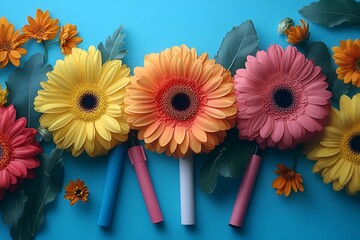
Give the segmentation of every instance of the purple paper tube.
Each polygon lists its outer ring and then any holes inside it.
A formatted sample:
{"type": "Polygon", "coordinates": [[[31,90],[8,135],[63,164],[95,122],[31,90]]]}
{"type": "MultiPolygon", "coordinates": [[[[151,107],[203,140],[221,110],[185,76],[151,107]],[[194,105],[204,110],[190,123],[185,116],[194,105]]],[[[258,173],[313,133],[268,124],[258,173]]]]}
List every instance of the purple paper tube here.
{"type": "Polygon", "coordinates": [[[124,160],[125,156],[125,152],[126,146],[122,145],[117,145],[109,154],[108,163],[104,188],[103,193],[98,220],[98,225],[104,227],[110,227],[111,223],[118,187],[123,165],[124,160]]]}
{"type": "Polygon", "coordinates": [[[158,223],[163,221],[163,217],[156,195],[152,183],[147,167],[146,162],[146,157],[143,149],[141,145],[137,145],[128,149],[128,153],[131,163],[134,167],[145,202],[152,223],[158,223]]]}
{"type": "Polygon", "coordinates": [[[256,178],[261,161],[262,158],[258,155],[253,154],[250,159],[247,168],[243,177],[241,183],[236,200],[234,206],[229,224],[230,226],[237,227],[241,227],[244,219],[249,201],[256,178]]]}

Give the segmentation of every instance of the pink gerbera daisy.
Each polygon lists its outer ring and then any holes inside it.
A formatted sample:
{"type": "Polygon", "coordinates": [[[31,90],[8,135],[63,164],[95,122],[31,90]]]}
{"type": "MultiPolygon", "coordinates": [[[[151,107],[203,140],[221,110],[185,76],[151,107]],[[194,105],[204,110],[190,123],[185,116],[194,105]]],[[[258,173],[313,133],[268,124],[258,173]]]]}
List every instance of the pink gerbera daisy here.
{"type": "Polygon", "coordinates": [[[34,141],[34,137],[37,132],[35,129],[25,127],[27,120],[23,118],[16,120],[16,112],[13,106],[6,107],[0,107],[0,200],[4,197],[6,190],[14,188],[22,179],[30,177],[29,175],[33,175],[32,170],[40,165],[39,161],[35,157],[43,151],[39,146],[38,142],[34,141]]]}
{"type": "Polygon", "coordinates": [[[258,51],[256,57],[252,56],[247,56],[247,61],[245,65],[246,69],[238,69],[234,78],[235,84],[238,112],[238,121],[239,137],[242,139],[254,140],[259,144],[261,148],[270,147],[277,147],[281,149],[293,148],[298,144],[310,139],[316,132],[321,132],[329,114],[331,93],[327,89],[328,85],[326,81],[326,77],[321,73],[321,68],[316,66],[294,47],[290,46],[284,49],[277,45],[273,45],[268,48],[267,52],[263,51],[258,51]]]}

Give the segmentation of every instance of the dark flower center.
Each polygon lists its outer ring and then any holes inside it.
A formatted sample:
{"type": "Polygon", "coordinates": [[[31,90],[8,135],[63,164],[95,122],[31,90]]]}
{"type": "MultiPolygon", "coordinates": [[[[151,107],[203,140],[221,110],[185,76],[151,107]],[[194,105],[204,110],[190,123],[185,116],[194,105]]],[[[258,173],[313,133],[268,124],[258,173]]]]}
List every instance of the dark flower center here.
{"type": "Polygon", "coordinates": [[[286,109],[290,108],[293,104],[294,102],[294,98],[293,94],[290,89],[284,88],[278,88],[273,94],[273,99],[275,104],[281,109],[286,109]]]}
{"type": "Polygon", "coordinates": [[[78,188],[75,190],[76,197],[77,196],[82,196],[82,190],[78,188]]]}
{"type": "Polygon", "coordinates": [[[8,51],[12,50],[12,42],[10,41],[5,41],[1,43],[0,44],[0,51],[10,52],[8,51]]]}
{"type": "Polygon", "coordinates": [[[355,60],[354,66],[356,71],[360,71],[360,58],[359,58],[355,60]]]}
{"type": "Polygon", "coordinates": [[[93,111],[98,105],[98,97],[91,93],[86,93],[80,97],[80,99],[79,103],[81,108],[86,111],[93,111]]]}
{"type": "Polygon", "coordinates": [[[192,87],[187,84],[181,83],[183,84],[173,84],[165,88],[163,92],[160,93],[157,97],[161,108],[167,116],[172,120],[176,120],[185,121],[191,119],[197,112],[199,107],[200,99],[200,94],[193,89],[192,87]]]}
{"type": "Polygon", "coordinates": [[[360,154],[360,135],[356,135],[352,137],[349,141],[349,145],[351,149],[354,153],[360,154]]]}
{"type": "Polygon", "coordinates": [[[190,106],[190,98],[187,94],[183,93],[179,92],[181,93],[178,93],[172,98],[171,103],[174,109],[178,110],[179,111],[183,111],[187,110],[190,106]]]}

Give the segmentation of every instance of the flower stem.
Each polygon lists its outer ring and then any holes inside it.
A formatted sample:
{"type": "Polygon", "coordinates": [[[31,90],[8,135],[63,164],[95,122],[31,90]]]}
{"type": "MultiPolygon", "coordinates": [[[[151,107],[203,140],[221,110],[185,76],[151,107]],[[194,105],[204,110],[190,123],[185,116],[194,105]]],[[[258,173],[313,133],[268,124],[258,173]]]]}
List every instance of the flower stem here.
{"type": "Polygon", "coordinates": [[[295,172],[296,170],[296,168],[298,160],[298,147],[296,147],[294,151],[294,160],[292,168],[295,172]]]}
{"type": "Polygon", "coordinates": [[[52,45],[60,43],[58,42],[60,41],[56,41],[46,44],[44,42],[44,46],[48,47],[52,45]]]}
{"type": "Polygon", "coordinates": [[[44,63],[46,63],[48,58],[48,51],[47,46],[49,45],[46,45],[43,41],[42,43],[44,50],[44,63]]]}

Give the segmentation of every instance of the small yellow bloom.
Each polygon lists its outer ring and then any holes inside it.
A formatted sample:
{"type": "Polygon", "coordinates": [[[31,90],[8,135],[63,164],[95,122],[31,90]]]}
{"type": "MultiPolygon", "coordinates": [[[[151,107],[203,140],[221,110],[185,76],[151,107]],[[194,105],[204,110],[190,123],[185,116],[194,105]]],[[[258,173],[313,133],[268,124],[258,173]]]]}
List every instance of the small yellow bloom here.
{"type": "Polygon", "coordinates": [[[336,71],[338,79],[344,80],[345,83],[351,83],[357,87],[360,87],[360,40],[355,38],[355,41],[348,39],[347,41],[343,40],[340,42],[340,46],[336,46],[331,49],[334,51],[333,58],[338,66],[336,71]]]}
{"type": "Polygon", "coordinates": [[[59,37],[60,46],[62,51],[62,54],[66,55],[71,53],[71,49],[77,46],[78,43],[82,42],[82,38],[75,35],[79,32],[76,29],[76,25],[66,24],[65,24],[61,30],[59,37]]]}
{"type": "Polygon", "coordinates": [[[288,37],[287,40],[290,44],[296,45],[304,42],[309,38],[310,34],[308,26],[309,24],[303,20],[301,18],[300,22],[301,20],[302,27],[298,25],[294,26],[291,26],[287,31],[286,29],[285,33],[287,36],[288,37]]]}
{"type": "Polygon", "coordinates": [[[283,164],[277,164],[278,170],[275,170],[275,173],[279,175],[272,183],[272,187],[277,189],[277,194],[279,195],[284,194],[287,198],[290,194],[293,189],[296,193],[299,189],[303,193],[304,189],[302,185],[303,181],[301,175],[294,170],[289,168],[283,164]]]}
{"type": "Polygon", "coordinates": [[[4,106],[7,102],[7,97],[8,93],[7,88],[3,89],[2,88],[1,84],[0,86],[0,106],[4,106]]]}
{"type": "Polygon", "coordinates": [[[69,184],[65,187],[65,193],[64,198],[70,200],[70,205],[74,205],[78,200],[80,200],[84,202],[87,202],[89,194],[89,193],[88,189],[84,182],[78,178],[75,183],[73,180],[70,180],[69,184]]]}
{"type": "Polygon", "coordinates": [[[59,31],[60,27],[59,24],[58,26],[59,20],[57,19],[53,20],[50,16],[50,14],[48,10],[44,13],[41,9],[37,9],[36,14],[36,19],[31,18],[33,17],[28,16],[28,21],[30,25],[23,25],[25,26],[21,29],[27,37],[37,39],[38,44],[39,43],[46,40],[50,40],[55,38],[58,31],[59,31]]]}

